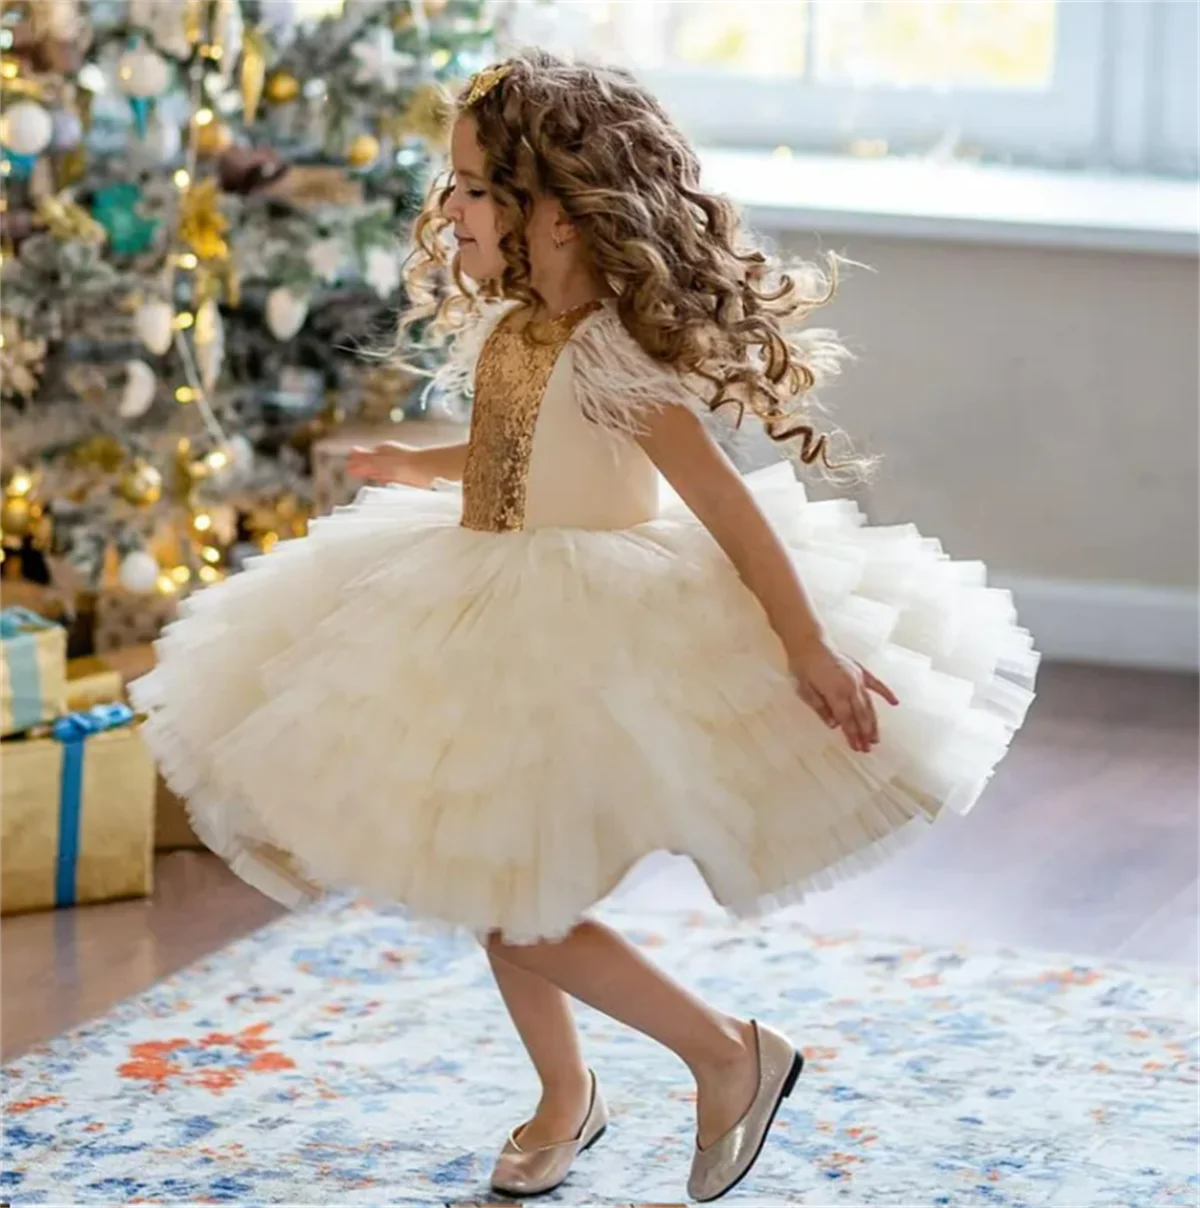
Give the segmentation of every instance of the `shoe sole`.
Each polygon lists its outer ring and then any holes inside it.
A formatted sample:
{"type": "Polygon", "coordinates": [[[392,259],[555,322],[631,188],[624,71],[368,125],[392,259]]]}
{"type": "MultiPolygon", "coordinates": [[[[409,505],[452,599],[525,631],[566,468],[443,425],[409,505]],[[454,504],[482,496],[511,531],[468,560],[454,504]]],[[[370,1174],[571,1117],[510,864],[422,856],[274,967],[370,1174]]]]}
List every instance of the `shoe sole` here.
{"type": "Polygon", "coordinates": [[[778,1112],[784,1100],[790,1097],[793,1092],[804,1066],[803,1054],[797,1052],[790,1070],[770,1116],[758,1147],[744,1171],[731,1183],[718,1193],[695,1201],[701,1203],[713,1202],[724,1197],[739,1186],[752,1171],[758,1160],[769,1136],[778,1112]]]}
{"type": "MultiPolygon", "coordinates": [[[[494,1192],[511,1199],[535,1199],[550,1194],[562,1186],[570,1177],[569,1173],[564,1179],[550,1187],[537,1191],[509,1191],[493,1184],[490,1189],[494,1192]]],[[[579,1151],[576,1158],[581,1157],[599,1142],[604,1136],[608,1128],[606,1123],[579,1151]]]]}

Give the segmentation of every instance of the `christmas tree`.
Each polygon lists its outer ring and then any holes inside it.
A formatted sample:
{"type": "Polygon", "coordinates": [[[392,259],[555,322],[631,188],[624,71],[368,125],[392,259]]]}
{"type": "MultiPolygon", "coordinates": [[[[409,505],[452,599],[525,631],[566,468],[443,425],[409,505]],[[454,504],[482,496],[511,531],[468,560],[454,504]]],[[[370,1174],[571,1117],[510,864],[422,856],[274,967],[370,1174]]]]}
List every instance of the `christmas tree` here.
{"type": "Polygon", "coordinates": [[[428,404],[418,381],[362,353],[389,345],[402,302],[401,261],[406,227],[441,160],[450,88],[491,58],[492,30],[485,0],[6,0],[0,5],[1,289],[0,293],[5,576],[64,577],[89,590],[117,583],[130,592],[179,594],[235,571],[246,554],[303,531],[312,509],[312,444],[348,416],[412,416],[428,404]]]}

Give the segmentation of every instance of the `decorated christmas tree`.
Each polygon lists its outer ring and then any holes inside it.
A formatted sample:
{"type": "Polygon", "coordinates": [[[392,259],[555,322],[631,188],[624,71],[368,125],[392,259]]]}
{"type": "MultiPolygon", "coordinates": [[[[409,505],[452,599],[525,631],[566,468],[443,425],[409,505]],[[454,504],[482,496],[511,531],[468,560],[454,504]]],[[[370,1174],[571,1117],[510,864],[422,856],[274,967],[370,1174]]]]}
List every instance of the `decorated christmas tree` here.
{"type": "Polygon", "coordinates": [[[411,418],[431,404],[417,380],[363,354],[395,338],[404,235],[443,151],[447,90],[491,57],[489,5],[479,0],[5,0],[0,6],[2,317],[3,534],[6,577],[69,579],[78,588],[175,595],[235,571],[247,554],[303,530],[312,509],[312,445],[348,417],[411,418]]]}

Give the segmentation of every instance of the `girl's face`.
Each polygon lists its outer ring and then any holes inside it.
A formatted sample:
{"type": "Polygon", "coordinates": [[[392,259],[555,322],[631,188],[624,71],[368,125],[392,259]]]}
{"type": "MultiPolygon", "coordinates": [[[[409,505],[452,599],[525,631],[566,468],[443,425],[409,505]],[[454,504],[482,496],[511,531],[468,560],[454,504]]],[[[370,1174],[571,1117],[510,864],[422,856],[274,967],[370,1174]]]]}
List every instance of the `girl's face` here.
{"type": "MultiPolygon", "coordinates": [[[[451,194],[443,204],[443,213],[452,222],[463,272],[478,283],[499,278],[506,265],[499,243],[504,232],[500,210],[490,195],[485,175],[484,154],[477,140],[476,125],[471,117],[463,116],[455,123],[451,140],[451,158],[454,184],[451,194]]],[[[577,245],[557,203],[549,197],[540,197],[535,203],[524,234],[529,250],[531,269],[536,277],[542,269],[577,252],[577,245]]]]}

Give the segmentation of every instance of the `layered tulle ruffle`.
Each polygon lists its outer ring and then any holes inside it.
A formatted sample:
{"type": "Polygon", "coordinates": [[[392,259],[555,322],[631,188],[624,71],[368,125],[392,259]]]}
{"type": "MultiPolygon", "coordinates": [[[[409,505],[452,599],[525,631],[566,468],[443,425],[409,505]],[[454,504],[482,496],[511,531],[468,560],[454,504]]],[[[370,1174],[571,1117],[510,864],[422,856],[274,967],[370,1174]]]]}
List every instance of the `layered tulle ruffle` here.
{"type": "Polygon", "coordinates": [[[1006,593],[986,588],[982,566],[951,561],[913,529],[868,527],[852,503],[811,503],[786,464],[747,479],[784,541],[836,644],[893,686],[903,704],[880,708],[882,743],[868,756],[855,754],[799,700],[765,614],[706,531],[674,500],[654,522],[616,533],[547,528],[498,536],[461,529],[456,493],[375,488],[218,588],[197,595],[159,643],[159,667],[134,687],[136,703],[150,714],[146,732],[171,783],[188,801],[197,831],[240,875],[292,905],[315,887],[350,888],[405,903],[418,914],[519,940],[562,934],[647,854],[663,849],[691,856],[720,902],[737,913],[753,913],[865,864],[914,821],[971,808],[1024,716],[1037,660],[1006,593]]]}

